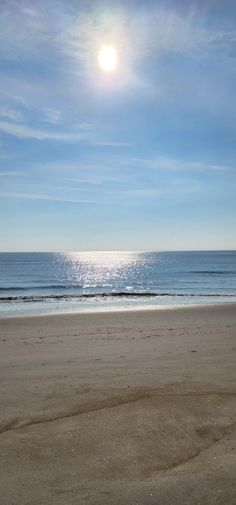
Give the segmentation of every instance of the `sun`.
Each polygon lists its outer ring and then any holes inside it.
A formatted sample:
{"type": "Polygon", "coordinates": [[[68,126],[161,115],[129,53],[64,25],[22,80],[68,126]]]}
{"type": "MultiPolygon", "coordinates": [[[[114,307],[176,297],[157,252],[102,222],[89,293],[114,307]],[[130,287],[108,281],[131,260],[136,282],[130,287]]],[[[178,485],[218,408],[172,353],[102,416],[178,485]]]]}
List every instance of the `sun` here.
{"type": "Polygon", "coordinates": [[[98,61],[100,68],[106,72],[110,72],[114,71],[117,65],[117,53],[114,47],[110,45],[102,46],[98,54],[98,61]]]}

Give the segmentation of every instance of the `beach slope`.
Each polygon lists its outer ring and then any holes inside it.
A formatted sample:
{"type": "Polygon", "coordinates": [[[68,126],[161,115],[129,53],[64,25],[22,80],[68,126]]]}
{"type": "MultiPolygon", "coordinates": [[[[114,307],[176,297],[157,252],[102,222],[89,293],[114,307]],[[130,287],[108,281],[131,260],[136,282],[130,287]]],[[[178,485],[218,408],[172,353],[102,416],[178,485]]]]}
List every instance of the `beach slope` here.
{"type": "Polygon", "coordinates": [[[0,319],[0,364],[1,370],[0,393],[1,410],[0,419],[0,456],[1,502],[5,505],[103,505],[226,505],[234,505],[236,500],[235,476],[236,472],[236,370],[236,305],[225,305],[97,314],[63,315],[4,319],[0,319]]]}

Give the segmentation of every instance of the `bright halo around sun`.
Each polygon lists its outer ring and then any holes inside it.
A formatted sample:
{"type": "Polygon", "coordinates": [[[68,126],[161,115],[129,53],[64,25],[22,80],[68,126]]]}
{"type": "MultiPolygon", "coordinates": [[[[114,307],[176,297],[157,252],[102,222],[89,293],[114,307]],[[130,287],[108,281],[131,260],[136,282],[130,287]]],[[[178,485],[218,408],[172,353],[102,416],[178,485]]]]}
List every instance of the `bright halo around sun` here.
{"type": "Polygon", "coordinates": [[[102,70],[106,72],[110,72],[114,71],[117,65],[117,55],[116,51],[114,47],[110,45],[106,45],[108,46],[103,46],[100,50],[98,54],[98,59],[99,65],[102,70]]]}

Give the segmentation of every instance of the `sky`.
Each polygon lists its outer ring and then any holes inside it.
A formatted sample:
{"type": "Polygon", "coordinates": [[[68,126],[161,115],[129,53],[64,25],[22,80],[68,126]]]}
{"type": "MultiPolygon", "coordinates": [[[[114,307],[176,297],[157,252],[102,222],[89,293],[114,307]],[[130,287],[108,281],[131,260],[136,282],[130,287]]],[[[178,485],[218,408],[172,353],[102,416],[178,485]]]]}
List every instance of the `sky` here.
{"type": "Polygon", "coordinates": [[[236,2],[228,0],[117,1],[61,0],[0,0],[0,251],[126,250],[179,250],[236,249],[236,2]],[[98,64],[99,51],[106,45],[113,46],[117,55],[117,67],[111,72],[105,72],[98,64]]]}

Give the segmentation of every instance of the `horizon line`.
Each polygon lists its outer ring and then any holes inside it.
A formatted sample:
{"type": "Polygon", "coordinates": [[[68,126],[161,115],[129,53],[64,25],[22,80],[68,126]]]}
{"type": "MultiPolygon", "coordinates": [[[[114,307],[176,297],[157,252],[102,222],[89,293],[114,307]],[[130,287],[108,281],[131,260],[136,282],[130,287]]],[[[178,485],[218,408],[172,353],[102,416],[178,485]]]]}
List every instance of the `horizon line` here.
{"type": "Polygon", "coordinates": [[[116,252],[139,253],[150,253],[173,252],[236,252],[236,249],[224,249],[218,248],[216,249],[149,249],[145,250],[129,249],[84,249],[62,250],[16,250],[0,251],[0,254],[13,254],[11,253],[22,254],[45,253],[45,254],[56,253],[60,254],[77,253],[109,253],[116,252]]]}

